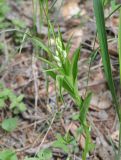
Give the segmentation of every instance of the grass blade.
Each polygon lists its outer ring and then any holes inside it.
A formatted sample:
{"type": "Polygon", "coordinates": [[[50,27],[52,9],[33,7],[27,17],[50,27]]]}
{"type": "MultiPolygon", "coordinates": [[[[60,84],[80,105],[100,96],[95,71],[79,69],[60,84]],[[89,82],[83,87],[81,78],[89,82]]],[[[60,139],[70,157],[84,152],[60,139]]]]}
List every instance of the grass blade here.
{"type": "Polygon", "coordinates": [[[119,63],[120,77],[120,86],[121,84],[121,8],[120,10],[119,21],[119,25],[118,38],[118,45],[119,59],[119,63]]]}
{"type": "Polygon", "coordinates": [[[77,77],[78,69],[78,64],[77,64],[79,59],[80,51],[80,46],[74,53],[72,60],[72,75],[73,79],[73,83],[74,85],[77,77]]]}
{"type": "Polygon", "coordinates": [[[39,47],[43,49],[44,51],[48,53],[49,57],[53,57],[52,53],[48,46],[47,46],[41,41],[40,40],[40,39],[36,37],[32,37],[31,39],[34,44],[39,47]]]}
{"type": "Polygon", "coordinates": [[[112,74],[111,68],[110,59],[108,51],[108,46],[106,33],[105,26],[105,21],[103,7],[101,0],[93,0],[94,8],[94,13],[95,13],[97,29],[98,35],[100,46],[102,59],[105,73],[106,79],[107,81],[112,94],[113,99],[115,106],[118,116],[118,117],[121,122],[121,114],[117,98],[114,84],[112,74]]]}
{"type": "Polygon", "coordinates": [[[86,117],[89,107],[92,95],[90,92],[85,99],[84,98],[83,104],[84,105],[80,106],[80,117],[81,123],[83,123],[84,124],[86,120],[86,117]]]}

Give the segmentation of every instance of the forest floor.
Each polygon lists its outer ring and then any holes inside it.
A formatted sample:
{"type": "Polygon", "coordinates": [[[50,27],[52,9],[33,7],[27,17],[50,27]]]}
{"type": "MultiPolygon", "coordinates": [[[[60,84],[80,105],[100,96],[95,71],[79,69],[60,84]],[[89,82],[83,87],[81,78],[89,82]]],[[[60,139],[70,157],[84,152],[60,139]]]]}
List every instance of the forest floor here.
{"type": "MultiPolygon", "coordinates": [[[[7,133],[0,127],[0,150],[7,148],[15,150],[19,159],[19,160],[23,160],[25,156],[31,156],[37,153],[40,149],[51,147],[56,137],[57,132],[64,136],[68,132],[75,138],[78,144],[79,151],[75,154],[72,154],[72,160],[81,160],[81,156],[85,141],[84,135],[78,138],[75,136],[76,130],[79,126],[78,121],[74,121],[73,117],[78,111],[68,94],[64,94],[64,98],[66,105],[66,107],[61,103],[57,101],[54,82],[49,78],[49,84],[48,95],[46,91],[46,84],[47,86],[46,75],[42,72],[43,64],[36,57],[36,51],[32,44],[29,40],[22,42],[23,34],[13,31],[5,32],[9,29],[18,29],[25,32],[28,29],[32,29],[33,25],[33,8],[32,1],[28,0],[15,1],[15,0],[8,1],[8,5],[11,9],[8,14],[4,17],[4,25],[0,27],[0,45],[2,46],[0,52],[0,81],[8,88],[12,89],[17,95],[21,94],[25,94],[24,102],[27,108],[25,112],[19,114],[19,125],[13,132],[7,133]],[[19,50],[22,43],[22,51],[19,50]]],[[[95,49],[99,46],[97,37],[95,42],[96,28],[93,12],[93,6],[92,1],[88,0],[80,3],[78,0],[69,0],[60,9],[60,4],[55,4],[55,9],[51,16],[52,21],[56,21],[55,30],[56,32],[59,24],[65,43],[72,36],[71,44],[72,44],[69,56],[71,59],[74,50],[81,44],[82,46],[80,59],[78,64],[79,66],[78,78],[80,94],[83,98],[86,88],[93,93],[87,118],[91,126],[91,136],[96,148],[88,157],[89,160],[114,160],[114,152],[110,141],[111,137],[116,148],[118,144],[118,122],[114,108],[111,95],[103,73],[102,61],[99,52],[90,67],[90,75],[89,72],[89,62],[93,49],[95,49]],[[94,47],[94,40],[96,45],[94,47]]],[[[111,59],[112,67],[117,93],[120,96],[119,83],[117,43],[118,23],[118,17],[115,13],[110,19],[106,21],[106,29],[109,41],[109,52],[111,59]]],[[[41,31],[38,22],[37,25],[37,36],[46,42],[48,34],[48,28],[46,24],[42,26],[41,31]]],[[[61,160],[65,160],[67,156],[62,150],[52,148],[53,154],[53,159],[61,160]]],[[[6,118],[14,116],[13,115],[10,110],[6,109],[0,111],[0,123],[6,118]]],[[[111,12],[109,8],[105,10],[107,15],[111,12]]]]}

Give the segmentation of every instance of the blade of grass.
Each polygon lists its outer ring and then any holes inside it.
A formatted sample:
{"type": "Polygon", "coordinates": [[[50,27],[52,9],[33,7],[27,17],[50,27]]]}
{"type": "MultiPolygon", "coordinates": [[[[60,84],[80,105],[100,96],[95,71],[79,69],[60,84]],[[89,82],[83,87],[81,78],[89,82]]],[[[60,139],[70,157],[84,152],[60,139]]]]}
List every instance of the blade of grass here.
{"type": "Polygon", "coordinates": [[[74,85],[77,77],[78,69],[78,64],[77,64],[79,59],[80,51],[80,47],[77,49],[76,50],[74,53],[72,60],[72,75],[73,79],[73,83],[74,85]]]}
{"type": "Polygon", "coordinates": [[[93,0],[94,8],[94,13],[95,13],[97,29],[98,35],[100,46],[102,59],[105,73],[106,79],[107,81],[112,94],[113,99],[115,106],[118,116],[118,117],[121,122],[121,114],[117,98],[114,84],[112,74],[111,68],[110,59],[108,51],[108,46],[106,33],[105,26],[105,21],[103,7],[101,0],[93,0]]]}
{"type": "MultiPolygon", "coordinates": [[[[118,38],[118,43],[119,57],[119,64],[120,78],[120,86],[121,84],[121,10],[120,8],[119,21],[119,25],[118,38]]],[[[119,158],[121,155],[121,124],[120,122],[120,126],[119,137],[119,150],[117,159],[119,159],[119,158]]]]}
{"type": "Polygon", "coordinates": [[[119,9],[121,8],[121,4],[119,5],[117,5],[117,7],[104,19],[106,20],[112,16],[113,14],[114,13],[119,9]]]}
{"type": "Polygon", "coordinates": [[[120,125],[119,130],[119,142],[118,153],[115,158],[117,159],[115,160],[120,160],[121,154],[121,108],[120,108],[116,94],[115,88],[113,80],[111,68],[110,59],[108,51],[108,46],[106,33],[105,26],[105,21],[103,7],[101,0],[93,0],[94,8],[94,13],[95,13],[97,29],[98,37],[100,45],[102,59],[105,73],[105,76],[107,81],[112,94],[113,99],[115,107],[118,117],[120,125]]]}
{"type": "Polygon", "coordinates": [[[118,45],[119,59],[119,63],[120,77],[120,86],[121,84],[121,8],[120,10],[119,21],[119,25],[118,38],[118,45]]]}
{"type": "Polygon", "coordinates": [[[86,120],[86,117],[90,103],[92,95],[92,93],[89,93],[85,99],[84,98],[83,105],[79,106],[80,108],[80,116],[81,114],[80,119],[81,123],[83,123],[84,124],[86,120]]]}
{"type": "Polygon", "coordinates": [[[39,59],[50,66],[51,67],[57,68],[56,67],[58,66],[55,65],[53,65],[55,64],[46,59],[42,57],[38,57],[40,56],[36,57],[39,59]]]}
{"type": "Polygon", "coordinates": [[[48,53],[49,57],[51,57],[52,59],[53,55],[52,52],[49,48],[49,47],[45,45],[41,40],[40,42],[40,39],[36,37],[32,37],[31,39],[35,45],[36,45],[44,50],[44,51],[48,53]]]}

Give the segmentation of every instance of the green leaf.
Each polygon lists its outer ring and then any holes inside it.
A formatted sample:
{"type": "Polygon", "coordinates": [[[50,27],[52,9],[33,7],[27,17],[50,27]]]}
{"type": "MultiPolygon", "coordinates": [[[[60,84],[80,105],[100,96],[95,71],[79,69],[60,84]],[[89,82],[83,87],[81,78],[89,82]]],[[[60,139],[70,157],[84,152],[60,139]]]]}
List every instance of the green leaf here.
{"type": "Polygon", "coordinates": [[[40,151],[37,155],[39,158],[39,160],[51,160],[52,156],[52,151],[49,149],[44,149],[40,151]]]}
{"type": "Polygon", "coordinates": [[[73,81],[74,85],[77,77],[78,69],[78,61],[80,53],[80,46],[74,53],[72,60],[72,73],[73,81]]]}
{"type": "Polygon", "coordinates": [[[53,143],[53,147],[62,149],[65,153],[68,153],[69,151],[68,146],[63,143],[60,142],[60,141],[56,141],[53,143]]]}
{"type": "Polygon", "coordinates": [[[4,88],[6,89],[2,89],[4,90],[0,93],[0,98],[4,98],[7,99],[8,97],[12,92],[10,89],[4,88]]]}
{"type": "Polygon", "coordinates": [[[17,128],[18,122],[18,118],[14,117],[16,118],[10,118],[3,120],[2,125],[1,125],[4,130],[8,132],[11,132],[17,128]]]}
{"type": "Polygon", "coordinates": [[[84,100],[82,105],[80,109],[80,120],[82,124],[84,124],[86,120],[86,117],[89,107],[92,95],[90,92],[84,100]]]}
{"type": "Polygon", "coordinates": [[[71,41],[73,37],[73,35],[72,35],[67,42],[66,47],[65,47],[67,55],[68,55],[71,47],[71,41]]]}
{"type": "Polygon", "coordinates": [[[62,92],[63,82],[64,76],[57,75],[56,77],[56,81],[59,88],[59,92],[62,99],[63,99],[62,96],[62,92]]]}
{"type": "Polygon", "coordinates": [[[119,20],[119,24],[118,37],[118,45],[119,59],[119,64],[120,68],[119,66],[120,74],[120,86],[121,84],[121,8],[120,11],[119,20]]]}
{"type": "Polygon", "coordinates": [[[0,98],[0,109],[3,109],[5,106],[5,100],[2,98],[0,98]]]}
{"type": "Polygon", "coordinates": [[[18,159],[16,155],[13,151],[9,150],[5,150],[1,152],[0,153],[0,160],[18,160],[18,159]]]}
{"type": "Polygon", "coordinates": [[[42,57],[38,57],[38,59],[42,60],[44,62],[50,66],[51,67],[56,68],[58,67],[54,64],[52,64],[54,63],[42,57]]]}
{"type": "Polygon", "coordinates": [[[19,113],[20,112],[24,112],[26,109],[26,105],[25,104],[21,102],[18,106],[19,113]]]}
{"type": "Polygon", "coordinates": [[[86,160],[87,156],[87,154],[90,154],[88,153],[94,149],[94,144],[92,144],[91,139],[90,132],[90,128],[88,126],[84,126],[84,128],[86,136],[85,143],[84,150],[82,154],[82,159],[85,160],[86,160]]]}
{"type": "Polygon", "coordinates": [[[70,76],[71,70],[70,69],[72,64],[70,62],[68,58],[68,56],[65,60],[65,64],[64,62],[66,76],[70,76]]]}
{"type": "Polygon", "coordinates": [[[11,94],[9,94],[9,98],[11,102],[18,100],[17,99],[17,95],[16,97],[15,93],[11,92],[11,94]]]}
{"type": "Polygon", "coordinates": [[[0,89],[3,89],[4,87],[3,83],[0,82],[0,89]]]}
{"type": "Polygon", "coordinates": [[[31,38],[34,43],[39,47],[43,49],[44,51],[48,53],[49,57],[53,57],[52,54],[52,53],[48,46],[45,45],[40,39],[36,37],[33,37],[31,38]]]}
{"type": "Polygon", "coordinates": [[[79,120],[80,115],[78,114],[80,113],[72,115],[72,120],[76,121],[79,120]]]}
{"type": "Polygon", "coordinates": [[[59,39],[61,44],[59,45],[61,45],[60,48],[61,46],[63,51],[64,50],[66,49],[62,38],[62,35],[59,28],[58,27],[58,31],[59,39]]]}
{"type": "Polygon", "coordinates": [[[47,74],[53,78],[55,81],[56,79],[56,75],[57,77],[56,73],[55,73],[52,71],[47,71],[47,74]]]}
{"type": "Polygon", "coordinates": [[[95,13],[97,29],[99,41],[100,45],[101,53],[102,60],[104,68],[106,80],[108,81],[108,84],[112,94],[113,99],[115,106],[116,111],[118,115],[118,117],[120,120],[121,122],[121,109],[120,109],[116,94],[115,88],[113,80],[111,68],[110,59],[108,51],[108,46],[106,33],[105,26],[105,21],[103,8],[101,0],[93,0],[94,8],[94,13],[95,13]]]}
{"type": "Polygon", "coordinates": [[[63,83],[63,87],[74,99],[75,97],[73,85],[72,87],[71,85],[68,81],[66,77],[64,77],[63,83]]]}
{"type": "Polygon", "coordinates": [[[17,107],[18,104],[17,99],[15,99],[11,102],[10,107],[11,110],[17,107]]]}
{"type": "Polygon", "coordinates": [[[16,26],[14,27],[23,28],[21,29],[26,28],[26,26],[25,22],[19,19],[14,19],[13,18],[12,23],[16,26]]]}
{"type": "Polygon", "coordinates": [[[17,97],[17,102],[21,102],[23,100],[24,96],[22,93],[21,95],[17,97]]]}
{"type": "Polygon", "coordinates": [[[66,153],[70,152],[69,151],[69,149],[67,143],[64,138],[66,137],[62,137],[61,134],[57,134],[56,136],[57,140],[54,142],[52,146],[56,148],[60,148],[61,149],[66,153]]]}
{"type": "Polygon", "coordinates": [[[104,6],[110,4],[111,0],[102,0],[102,3],[104,6]]]}
{"type": "Polygon", "coordinates": [[[61,143],[65,143],[65,141],[61,134],[57,134],[56,136],[57,140],[61,143]]]}

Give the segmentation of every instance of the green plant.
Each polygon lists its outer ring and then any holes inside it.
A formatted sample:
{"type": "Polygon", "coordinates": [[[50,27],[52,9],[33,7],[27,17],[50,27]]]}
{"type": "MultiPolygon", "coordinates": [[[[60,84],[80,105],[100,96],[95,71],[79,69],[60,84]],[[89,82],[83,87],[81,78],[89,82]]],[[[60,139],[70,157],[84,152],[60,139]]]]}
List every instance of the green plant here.
{"type": "Polygon", "coordinates": [[[5,20],[7,14],[9,13],[10,9],[9,5],[7,4],[6,0],[0,0],[0,9],[1,7],[0,12],[0,29],[6,28],[10,26],[10,23],[9,22],[5,20]]]}
{"type": "Polygon", "coordinates": [[[57,139],[53,144],[52,146],[56,148],[58,148],[62,150],[64,151],[62,152],[68,153],[68,158],[69,156],[69,155],[73,153],[77,153],[78,151],[78,145],[74,137],[73,137],[68,133],[67,133],[63,136],[59,134],[58,133],[56,137],[57,139]]]}
{"type": "Polygon", "coordinates": [[[60,31],[58,31],[58,35],[55,34],[54,29],[54,28],[50,22],[48,20],[49,27],[54,38],[56,46],[54,47],[56,48],[54,52],[52,51],[50,47],[46,46],[41,40],[35,37],[32,38],[33,42],[39,47],[41,47],[44,51],[48,53],[49,60],[46,59],[42,57],[37,57],[41,60],[47,64],[48,64],[49,68],[50,69],[44,69],[47,74],[48,75],[52,77],[56,82],[57,86],[58,86],[60,95],[63,102],[63,98],[62,93],[63,89],[69,93],[72,98],[79,109],[80,112],[79,119],[78,119],[82,127],[83,132],[86,134],[86,140],[87,140],[85,144],[85,150],[83,153],[83,160],[85,160],[90,147],[88,147],[92,144],[91,142],[91,138],[89,132],[90,132],[90,128],[86,120],[86,116],[88,111],[88,109],[90,102],[91,97],[91,93],[88,93],[84,100],[79,94],[78,85],[77,75],[78,71],[78,61],[80,54],[80,46],[74,53],[72,59],[69,59],[68,55],[70,47],[70,43],[69,42],[65,45],[62,39],[62,37],[60,31]]]}
{"type": "Polygon", "coordinates": [[[4,119],[1,125],[1,126],[5,131],[10,132],[14,131],[16,129],[18,122],[18,121],[17,117],[12,118],[4,119]]]}
{"type": "Polygon", "coordinates": [[[86,116],[88,111],[91,98],[91,93],[87,93],[84,100],[81,96],[80,96],[78,88],[78,81],[77,77],[78,73],[78,62],[80,55],[80,48],[76,49],[71,60],[68,55],[70,50],[70,39],[67,44],[64,43],[62,37],[60,30],[58,28],[58,34],[55,33],[53,24],[51,22],[49,18],[48,9],[48,1],[46,0],[45,4],[47,9],[43,8],[47,22],[48,26],[48,45],[46,45],[38,38],[34,36],[30,36],[32,40],[37,47],[42,49],[48,54],[46,58],[41,56],[37,57],[46,64],[47,64],[45,68],[44,67],[44,72],[49,76],[54,79],[59,90],[59,93],[62,101],[64,102],[63,95],[63,91],[64,91],[68,92],[71,97],[80,111],[78,120],[80,123],[82,131],[81,134],[84,133],[86,138],[85,147],[82,157],[83,160],[86,160],[87,155],[90,151],[93,145],[92,145],[90,133],[90,127],[86,119],[86,116]],[[55,47],[51,45],[50,37],[53,37],[55,43],[55,47]]]}
{"type": "Polygon", "coordinates": [[[52,157],[52,153],[50,149],[42,149],[38,154],[38,156],[39,160],[50,160],[52,157]]]}
{"type": "MultiPolygon", "coordinates": [[[[22,102],[24,97],[23,95],[18,96],[17,97],[13,91],[7,88],[3,87],[3,85],[1,85],[0,88],[0,110],[2,110],[6,108],[8,106],[9,106],[9,110],[15,114],[17,115],[18,114],[25,111],[26,109],[26,107],[24,103],[22,102]]],[[[10,118],[3,120],[3,121],[1,125],[1,127],[5,130],[9,132],[13,131],[17,126],[17,121],[18,121],[16,117],[12,118],[10,118]]]]}
{"type": "MultiPolygon", "coordinates": [[[[1,29],[5,28],[3,29],[10,27],[10,22],[6,20],[6,16],[10,11],[11,9],[7,3],[6,0],[0,0],[0,9],[1,7],[0,12],[0,29],[1,29]]],[[[0,42],[0,51],[2,54],[4,47],[4,43],[2,42],[0,42]]]]}
{"type": "Polygon", "coordinates": [[[33,157],[30,158],[26,157],[25,160],[50,160],[52,157],[52,153],[50,149],[43,149],[39,152],[38,152],[37,156],[32,158],[33,157]]]}
{"type": "Polygon", "coordinates": [[[15,152],[14,152],[10,150],[5,150],[1,152],[0,153],[0,160],[18,160],[17,156],[16,156],[15,152]]]}
{"type": "Polygon", "coordinates": [[[17,114],[26,110],[26,106],[25,105],[22,101],[23,101],[24,95],[20,94],[22,95],[16,96],[15,93],[10,89],[6,88],[2,86],[0,89],[0,109],[5,109],[3,108],[7,107],[7,101],[10,101],[10,104],[9,109],[15,114],[17,114]]]}
{"type": "Polygon", "coordinates": [[[119,59],[119,64],[120,78],[120,85],[121,83],[121,10],[120,8],[119,21],[119,25],[118,38],[118,45],[119,59]]]}
{"type": "MultiPolygon", "coordinates": [[[[25,30],[26,26],[26,23],[22,20],[15,18],[17,19],[13,19],[11,22],[11,24],[13,27],[14,28],[17,30],[25,30]]],[[[22,43],[22,40],[24,36],[23,33],[19,32],[14,32],[14,37],[13,35],[14,39],[15,42],[17,46],[18,45],[22,43]]]]}
{"type": "MultiPolygon", "coordinates": [[[[119,160],[120,160],[121,154],[121,107],[118,101],[118,99],[116,93],[114,84],[112,75],[110,59],[108,51],[108,43],[106,34],[105,23],[104,11],[103,6],[103,2],[102,4],[101,0],[93,0],[94,6],[94,11],[96,19],[97,30],[99,42],[101,51],[101,55],[104,68],[105,74],[106,79],[108,83],[108,85],[112,94],[112,96],[114,103],[115,107],[118,117],[120,125],[119,134],[119,146],[118,153],[116,155],[116,159],[119,160]]],[[[120,41],[120,31],[119,33],[119,43],[120,41]]],[[[113,7],[117,9],[117,6],[113,7]]],[[[119,46],[119,52],[120,50],[120,44],[119,46]]]]}

